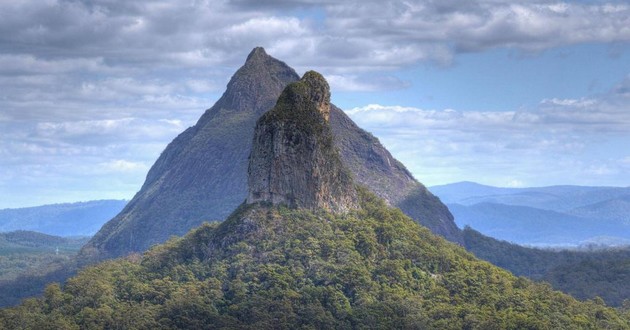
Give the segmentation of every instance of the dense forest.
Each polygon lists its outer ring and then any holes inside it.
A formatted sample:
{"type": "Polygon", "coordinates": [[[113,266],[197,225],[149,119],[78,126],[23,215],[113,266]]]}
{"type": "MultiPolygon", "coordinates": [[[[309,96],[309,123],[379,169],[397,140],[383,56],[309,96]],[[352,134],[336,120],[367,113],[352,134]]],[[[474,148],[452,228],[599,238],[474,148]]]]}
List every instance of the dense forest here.
{"type": "Polygon", "coordinates": [[[48,264],[61,262],[69,259],[77,253],[83,244],[87,243],[88,237],[66,238],[29,231],[16,231],[7,233],[0,233],[0,282],[13,280],[26,271],[46,267],[48,264]]]}
{"type": "Polygon", "coordinates": [[[80,237],[72,238],[53,236],[30,231],[16,231],[7,233],[0,233],[0,306],[8,306],[17,304],[21,297],[39,295],[46,282],[63,280],[76,271],[73,259],[83,244],[87,243],[88,237],[80,237]]]}
{"type": "Polygon", "coordinates": [[[596,328],[627,329],[630,325],[628,314],[605,306],[601,300],[581,302],[546,285],[535,283],[477,259],[463,249],[432,234],[396,209],[387,207],[383,201],[361,190],[361,209],[343,215],[260,205],[242,206],[222,224],[206,224],[186,235],[153,248],[143,256],[136,255],[86,268],[64,285],[50,284],[41,299],[28,299],[20,306],[0,311],[0,327],[15,329],[50,328],[60,329],[103,328],[145,329],[150,328],[358,328],[499,329],[588,329],[596,328]]]}
{"type": "Polygon", "coordinates": [[[550,250],[529,248],[490,238],[468,227],[463,230],[466,249],[480,258],[512,272],[517,275],[548,282],[556,289],[570,294],[579,299],[589,299],[600,297],[608,304],[614,306],[621,306],[625,300],[630,298],[630,248],[614,248],[592,251],[550,250]]]}

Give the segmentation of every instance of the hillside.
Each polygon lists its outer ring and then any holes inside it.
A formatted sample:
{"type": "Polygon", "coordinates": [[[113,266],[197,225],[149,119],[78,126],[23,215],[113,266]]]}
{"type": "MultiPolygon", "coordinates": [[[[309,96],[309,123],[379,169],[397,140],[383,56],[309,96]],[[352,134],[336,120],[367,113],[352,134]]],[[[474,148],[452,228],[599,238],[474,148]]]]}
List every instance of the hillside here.
{"type": "MultiPolygon", "coordinates": [[[[205,221],[225,219],[247,196],[247,158],[251,149],[255,123],[259,117],[273,107],[284,87],[300,78],[287,64],[266,54],[264,49],[257,47],[249,55],[245,63],[232,77],[225,92],[215,105],[206,111],[195,125],[182,133],[167,146],[149,172],[142,188],[119,214],[103,226],[81,252],[81,258],[84,263],[144,251],[154,244],[163,242],[173,235],[181,235],[205,221]]],[[[413,177],[401,163],[394,159],[375,137],[356,126],[341,110],[331,104],[329,112],[331,129],[342,160],[357,182],[366,186],[392,205],[400,206],[410,216],[435,232],[455,242],[461,242],[461,234],[446,206],[413,177]]]]}
{"type": "Polygon", "coordinates": [[[151,249],[145,256],[107,262],[84,270],[61,288],[57,285],[48,286],[43,299],[29,300],[19,307],[0,311],[0,324],[7,328],[87,328],[238,328],[242,329],[293,328],[358,328],[495,329],[544,329],[629,328],[630,324],[614,311],[595,302],[581,303],[564,294],[552,291],[548,286],[533,283],[476,259],[462,249],[436,237],[397,210],[389,208],[379,199],[364,191],[361,195],[361,209],[345,215],[335,215],[327,212],[256,205],[243,206],[222,224],[205,225],[183,237],[151,249]]]}
{"type": "Polygon", "coordinates": [[[514,274],[536,280],[543,280],[551,284],[556,290],[560,290],[580,299],[591,299],[599,297],[612,306],[621,306],[630,296],[630,248],[624,248],[590,251],[571,251],[567,250],[557,251],[529,248],[485,236],[470,228],[465,228],[463,232],[465,243],[465,248],[479,258],[510,271],[514,274]]]}
{"type": "Polygon", "coordinates": [[[533,188],[501,188],[481,185],[470,182],[462,182],[448,185],[431,187],[432,191],[447,203],[459,228],[470,226],[486,235],[520,244],[542,246],[608,245],[623,244],[630,240],[630,188],[611,187],[556,186],[533,188]]]}
{"type": "MultiPolygon", "coordinates": [[[[6,233],[0,233],[0,283],[4,284],[36,269],[40,269],[45,268],[52,264],[63,262],[76,255],[79,250],[87,241],[90,237],[80,237],[70,238],[54,236],[35,232],[25,231],[17,231],[6,233]]],[[[5,297],[0,297],[0,307],[8,302],[5,297]]]]}
{"type": "Polygon", "coordinates": [[[73,203],[48,205],[33,207],[0,210],[0,232],[8,232],[20,230],[33,231],[58,236],[92,236],[100,229],[102,225],[123,209],[127,201],[119,200],[101,200],[99,201],[93,201],[73,203]]]}

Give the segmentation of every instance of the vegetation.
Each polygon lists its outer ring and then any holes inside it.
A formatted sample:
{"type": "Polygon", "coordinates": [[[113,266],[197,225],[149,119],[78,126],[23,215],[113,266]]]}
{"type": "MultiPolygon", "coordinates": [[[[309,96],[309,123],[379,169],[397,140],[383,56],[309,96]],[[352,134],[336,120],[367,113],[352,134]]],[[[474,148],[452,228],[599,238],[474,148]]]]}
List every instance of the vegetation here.
{"type": "Polygon", "coordinates": [[[0,233],[0,282],[15,279],[20,274],[32,269],[39,268],[51,263],[55,263],[66,260],[75,255],[83,244],[89,239],[88,237],[74,238],[66,238],[54,236],[28,231],[17,231],[6,233],[0,233]]]}
{"type": "Polygon", "coordinates": [[[42,299],[27,299],[21,306],[0,311],[0,328],[21,329],[180,328],[357,328],[502,329],[591,329],[595,328],[628,329],[630,325],[627,318],[597,300],[582,303],[569,296],[552,290],[548,285],[533,283],[475,258],[463,249],[435,236],[396,209],[388,208],[383,201],[361,190],[362,209],[345,215],[256,205],[242,206],[222,224],[206,224],[186,235],[149,250],[145,255],[107,262],[86,269],[62,286],[55,284],[48,286],[42,299]]]}
{"type": "Polygon", "coordinates": [[[468,227],[463,230],[466,249],[480,258],[512,272],[517,275],[526,276],[535,280],[543,280],[549,282],[554,288],[570,294],[579,299],[592,299],[598,296],[612,306],[621,306],[630,296],[630,248],[589,251],[557,251],[528,248],[502,241],[495,240],[468,227]]]}
{"type": "Polygon", "coordinates": [[[35,232],[25,231],[18,231],[7,233],[0,233],[0,306],[14,305],[19,302],[20,298],[26,295],[35,295],[40,293],[45,284],[51,281],[57,281],[65,277],[59,275],[69,276],[74,268],[70,267],[72,258],[76,255],[80,248],[90,238],[86,237],[68,238],[53,236],[35,232]]]}

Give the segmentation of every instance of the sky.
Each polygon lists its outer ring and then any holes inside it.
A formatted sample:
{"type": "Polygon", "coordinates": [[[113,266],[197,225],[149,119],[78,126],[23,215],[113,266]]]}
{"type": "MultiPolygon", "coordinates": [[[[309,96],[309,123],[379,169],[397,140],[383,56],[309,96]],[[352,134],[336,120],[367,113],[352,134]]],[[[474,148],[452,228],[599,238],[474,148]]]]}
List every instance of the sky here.
{"type": "Polygon", "coordinates": [[[463,181],[513,187],[560,185],[630,186],[630,5],[629,1],[475,0],[378,1],[190,0],[0,0],[0,209],[99,199],[129,199],[140,189],[148,170],[171,139],[191,125],[220,97],[231,75],[243,64],[248,53],[257,45],[296,69],[299,74],[311,69],[322,72],[331,85],[333,102],[349,114],[358,125],[371,132],[427,186],[463,181]]]}

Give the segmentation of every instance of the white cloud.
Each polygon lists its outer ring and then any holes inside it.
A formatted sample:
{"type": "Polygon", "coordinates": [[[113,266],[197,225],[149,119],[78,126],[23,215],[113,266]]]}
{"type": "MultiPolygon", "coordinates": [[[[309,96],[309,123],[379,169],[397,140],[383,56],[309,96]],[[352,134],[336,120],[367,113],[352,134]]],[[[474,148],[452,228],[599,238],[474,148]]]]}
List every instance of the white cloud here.
{"type": "Polygon", "coordinates": [[[411,107],[378,105],[374,104],[350,109],[346,111],[358,125],[374,133],[423,183],[434,184],[464,180],[475,180],[501,186],[545,185],[551,183],[630,185],[630,179],[627,175],[628,159],[615,157],[630,139],[630,98],[622,102],[614,91],[599,98],[587,99],[555,99],[542,101],[538,109],[531,111],[484,111],[428,110],[411,107]]]}
{"type": "MultiPolygon", "coordinates": [[[[301,70],[316,68],[328,77],[334,90],[371,92],[406,88],[408,83],[391,75],[391,71],[422,63],[449,65],[460,52],[477,52],[494,48],[510,48],[527,52],[580,43],[627,43],[630,39],[630,5],[623,3],[536,1],[519,2],[486,0],[466,1],[348,1],[308,0],[300,1],[204,0],[183,2],[128,0],[25,0],[0,2],[0,168],[0,179],[10,177],[13,184],[30,184],[32,176],[54,188],[46,191],[56,196],[54,187],[81,186],[73,197],[90,190],[108,193],[112,178],[96,175],[89,170],[122,159],[133,164],[150,164],[167,142],[197,119],[220,95],[228,79],[253,46],[264,46],[268,52],[301,70]],[[95,186],[89,187],[65,178],[75,175],[95,186]]],[[[443,168],[436,176],[463,172],[475,159],[456,156],[478,153],[493,155],[518,151],[533,154],[550,151],[566,154],[587,151],[591,145],[577,137],[574,131],[623,135],[628,130],[627,99],[630,94],[630,79],[626,79],[609,99],[547,99],[533,112],[475,112],[374,106],[357,109],[353,115],[361,125],[382,136],[391,145],[406,153],[409,159],[424,159],[443,168]],[[410,145],[418,146],[423,154],[412,151],[410,145]],[[422,132],[422,126],[432,133],[422,132]]],[[[126,173],[112,191],[133,193],[142,179],[126,173]]],[[[501,167],[499,156],[491,159],[493,166],[501,167]]],[[[506,176],[504,183],[515,178],[506,176]]]]}
{"type": "Polygon", "coordinates": [[[339,75],[332,74],[325,76],[330,85],[332,90],[339,91],[378,91],[395,90],[409,87],[409,83],[404,82],[394,77],[383,76],[377,77],[360,77],[356,75],[339,75]]]}
{"type": "Polygon", "coordinates": [[[121,159],[112,160],[101,164],[101,168],[106,171],[111,172],[139,172],[144,173],[150,168],[146,164],[139,162],[134,162],[121,159]]]}

